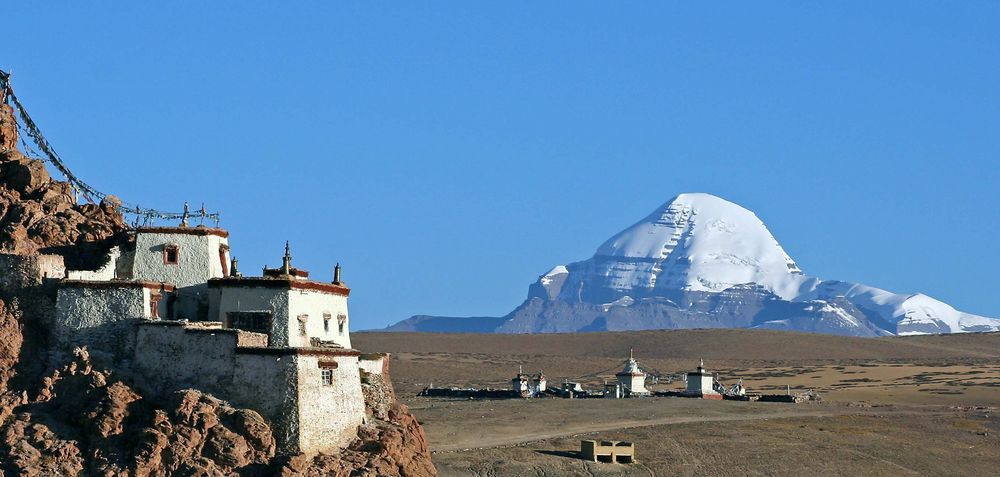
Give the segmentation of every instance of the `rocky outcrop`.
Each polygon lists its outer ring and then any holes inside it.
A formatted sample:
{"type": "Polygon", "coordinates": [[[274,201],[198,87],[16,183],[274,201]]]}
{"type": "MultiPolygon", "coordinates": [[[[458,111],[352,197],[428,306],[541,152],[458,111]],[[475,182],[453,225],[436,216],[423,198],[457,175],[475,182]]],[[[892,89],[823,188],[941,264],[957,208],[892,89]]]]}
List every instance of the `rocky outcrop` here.
{"type": "Polygon", "coordinates": [[[79,349],[73,362],[44,379],[44,384],[35,397],[15,408],[13,414],[0,429],[0,453],[10,458],[1,460],[0,469],[11,475],[94,475],[117,476],[230,475],[237,469],[266,465],[275,455],[275,442],[268,425],[257,412],[236,408],[193,389],[175,393],[160,407],[150,403],[111,373],[94,370],[84,349],[79,349]]]}
{"type": "Polygon", "coordinates": [[[26,157],[14,147],[18,140],[13,111],[9,105],[0,105],[0,173],[0,253],[31,254],[43,250],[75,245],[79,246],[102,242],[126,230],[127,226],[117,209],[121,202],[111,196],[99,204],[78,204],[70,184],[52,179],[41,161],[26,157]]]}
{"type": "Polygon", "coordinates": [[[10,310],[4,301],[0,299],[0,395],[6,391],[8,381],[14,376],[14,367],[18,361],[23,340],[19,322],[16,315],[10,310]]]}
{"type": "Polygon", "coordinates": [[[275,457],[275,441],[268,423],[256,411],[233,408],[226,403],[196,390],[179,391],[161,402],[149,402],[112,372],[95,370],[85,349],[77,349],[73,361],[44,379],[40,388],[34,394],[6,395],[0,423],[0,476],[81,476],[85,475],[162,477],[175,475],[220,476],[248,475],[429,477],[436,475],[423,429],[405,406],[397,402],[389,386],[379,386],[386,410],[383,420],[375,417],[359,429],[359,436],[346,449],[332,455],[275,457]]]}
{"type": "Polygon", "coordinates": [[[359,437],[348,448],[337,454],[329,455],[321,455],[311,458],[304,456],[298,456],[288,459],[278,469],[278,475],[285,477],[299,476],[314,477],[328,476],[347,477],[429,477],[437,475],[436,470],[430,458],[430,453],[422,427],[409,412],[406,406],[394,401],[390,408],[387,421],[376,420],[373,424],[360,428],[359,437]]]}

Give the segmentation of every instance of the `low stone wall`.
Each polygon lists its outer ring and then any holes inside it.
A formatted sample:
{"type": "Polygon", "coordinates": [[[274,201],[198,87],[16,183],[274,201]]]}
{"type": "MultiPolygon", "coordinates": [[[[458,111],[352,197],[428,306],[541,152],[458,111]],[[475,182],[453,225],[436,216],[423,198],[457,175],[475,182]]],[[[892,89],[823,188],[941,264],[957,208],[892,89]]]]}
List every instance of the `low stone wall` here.
{"type": "Polygon", "coordinates": [[[46,279],[62,279],[66,272],[63,256],[55,255],[38,255],[28,256],[12,254],[0,254],[0,290],[13,291],[43,284],[46,279]]]}
{"type": "Polygon", "coordinates": [[[387,354],[362,354],[359,358],[359,368],[364,372],[371,374],[378,375],[387,374],[389,358],[387,354]]]}

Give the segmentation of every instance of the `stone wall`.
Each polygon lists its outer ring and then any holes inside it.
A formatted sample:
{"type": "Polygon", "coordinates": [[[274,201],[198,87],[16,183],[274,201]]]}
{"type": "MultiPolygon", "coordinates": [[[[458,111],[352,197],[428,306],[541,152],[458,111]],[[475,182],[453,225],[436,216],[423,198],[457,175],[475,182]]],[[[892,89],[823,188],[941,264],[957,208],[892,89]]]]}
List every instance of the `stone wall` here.
{"type": "Polygon", "coordinates": [[[357,426],[361,424],[365,414],[356,353],[275,348],[237,347],[242,340],[253,340],[257,334],[230,329],[190,326],[180,322],[149,321],[140,323],[136,336],[135,366],[139,388],[160,396],[180,389],[197,388],[237,405],[255,409],[269,420],[280,452],[286,454],[332,451],[345,445],[357,435],[357,426]],[[333,385],[323,385],[320,364],[336,363],[333,385]]]}
{"type": "Polygon", "coordinates": [[[287,346],[299,347],[309,346],[311,338],[318,338],[324,341],[332,341],[345,348],[351,348],[347,297],[315,290],[307,290],[293,289],[288,291],[289,295],[289,308],[287,325],[288,335],[287,346]],[[300,335],[298,316],[308,316],[306,323],[306,336],[300,335]],[[342,334],[338,329],[338,316],[345,316],[345,321],[342,334]],[[324,317],[327,313],[331,317],[328,328],[324,327],[324,317]]]}
{"type": "Polygon", "coordinates": [[[22,289],[43,284],[46,279],[58,279],[63,277],[66,271],[63,257],[56,255],[39,255],[27,256],[11,254],[0,254],[0,289],[10,291],[22,289]]]}
{"type": "Polygon", "coordinates": [[[300,355],[298,361],[299,374],[298,393],[298,405],[300,421],[299,440],[299,449],[304,453],[327,451],[344,446],[357,436],[357,427],[362,424],[366,414],[364,399],[361,387],[357,356],[318,356],[300,355]],[[333,384],[324,386],[320,372],[324,367],[329,368],[332,363],[336,363],[333,373],[333,384]]]}
{"type": "Polygon", "coordinates": [[[99,288],[68,286],[61,286],[57,292],[56,309],[56,317],[52,331],[55,342],[60,349],[66,352],[74,347],[84,345],[88,346],[94,359],[103,364],[105,360],[131,355],[131,328],[135,321],[149,316],[150,290],[144,287],[103,287],[99,288]]]}
{"type": "Polygon", "coordinates": [[[206,235],[191,233],[152,233],[139,230],[136,235],[135,254],[133,260],[133,279],[172,283],[181,288],[205,283],[210,279],[224,276],[219,255],[219,247],[228,243],[225,238],[214,235],[206,235]],[[178,249],[178,264],[164,264],[164,250],[167,245],[176,245],[178,249]]]}

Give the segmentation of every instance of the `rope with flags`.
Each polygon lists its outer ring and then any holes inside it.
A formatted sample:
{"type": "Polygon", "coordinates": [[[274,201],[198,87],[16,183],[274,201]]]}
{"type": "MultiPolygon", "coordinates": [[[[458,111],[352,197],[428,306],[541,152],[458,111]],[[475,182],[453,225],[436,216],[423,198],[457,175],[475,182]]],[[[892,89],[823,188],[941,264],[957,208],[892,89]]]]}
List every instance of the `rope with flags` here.
{"type": "MultiPolygon", "coordinates": [[[[13,91],[10,81],[10,73],[0,70],[0,103],[12,106],[20,119],[15,118],[24,153],[30,157],[51,163],[66,179],[76,194],[81,195],[90,203],[105,200],[108,196],[75,176],[41,132],[13,91]],[[31,147],[25,137],[29,138],[41,154],[31,147]]],[[[180,220],[182,226],[187,226],[190,218],[200,218],[203,225],[205,219],[213,220],[217,228],[221,218],[219,212],[209,213],[204,206],[192,214],[187,203],[184,203],[184,212],[165,212],[122,202],[118,209],[123,215],[133,217],[133,227],[153,225],[156,220],[180,220]]]]}

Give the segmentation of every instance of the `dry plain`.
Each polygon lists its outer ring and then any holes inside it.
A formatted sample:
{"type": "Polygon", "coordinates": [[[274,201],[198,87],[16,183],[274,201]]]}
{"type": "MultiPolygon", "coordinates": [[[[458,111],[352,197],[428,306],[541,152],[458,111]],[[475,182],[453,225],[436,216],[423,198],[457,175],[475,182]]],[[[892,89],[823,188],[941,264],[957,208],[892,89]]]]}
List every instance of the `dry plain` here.
{"type": "Polygon", "coordinates": [[[870,339],[754,330],[673,330],[577,334],[523,335],[356,333],[354,340],[359,348],[393,353],[390,370],[398,393],[423,423],[441,475],[503,476],[734,475],[995,475],[1000,467],[1000,421],[993,416],[1000,403],[1000,333],[870,339]],[[630,347],[643,367],[661,377],[654,389],[677,389],[683,384],[674,378],[695,366],[700,359],[728,385],[741,378],[751,392],[774,393],[816,391],[823,401],[797,404],[704,401],[680,398],[652,398],[629,400],[453,400],[416,397],[419,390],[428,385],[505,388],[520,364],[528,372],[544,371],[551,385],[570,378],[593,390],[618,370],[630,347]],[[576,457],[580,439],[613,439],[637,442],[637,465],[589,463],[576,457]]]}

